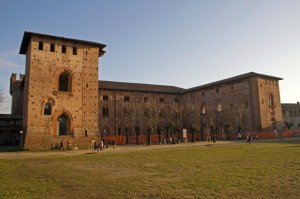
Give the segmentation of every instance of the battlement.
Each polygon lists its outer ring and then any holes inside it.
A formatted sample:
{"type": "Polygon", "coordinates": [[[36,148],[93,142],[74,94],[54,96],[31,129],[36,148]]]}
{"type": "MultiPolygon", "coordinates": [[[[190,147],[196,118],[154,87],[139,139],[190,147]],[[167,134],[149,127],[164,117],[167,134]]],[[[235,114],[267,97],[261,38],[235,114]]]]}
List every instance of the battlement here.
{"type": "Polygon", "coordinates": [[[17,74],[16,73],[12,73],[10,80],[10,94],[12,95],[16,90],[21,89],[22,89],[23,85],[23,81],[25,77],[25,75],[23,74],[19,74],[19,78],[17,78],[17,74]]]}
{"type": "Polygon", "coordinates": [[[23,80],[25,76],[24,74],[19,74],[19,79],[17,79],[17,73],[12,73],[10,80],[12,82],[16,82],[23,81],[23,80]]]}

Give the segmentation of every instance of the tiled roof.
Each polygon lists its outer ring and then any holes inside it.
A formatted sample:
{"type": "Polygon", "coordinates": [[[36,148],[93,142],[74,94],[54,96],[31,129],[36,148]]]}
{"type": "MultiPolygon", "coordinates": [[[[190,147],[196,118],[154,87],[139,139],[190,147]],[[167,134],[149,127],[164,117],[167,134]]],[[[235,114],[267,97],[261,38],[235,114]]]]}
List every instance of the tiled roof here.
{"type": "Polygon", "coordinates": [[[156,85],[149,84],[131,83],[123,82],[103,81],[99,81],[99,90],[104,89],[116,90],[131,91],[138,91],[151,92],[170,93],[177,94],[181,93],[186,90],[185,89],[177,87],[172,86],[156,85]]]}
{"type": "Polygon", "coordinates": [[[253,72],[249,72],[249,73],[244,74],[229,78],[218,81],[203,85],[187,89],[186,92],[193,91],[201,89],[208,89],[212,87],[218,86],[222,84],[227,84],[232,83],[243,80],[243,79],[247,79],[256,76],[258,76],[271,79],[282,80],[282,78],[266,75],[253,72]]]}
{"type": "Polygon", "coordinates": [[[131,83],[120,82],[106,81],[99,81],[99,89],[123,90],[132,91],[139,91],[152,92],[171,93],[178,94],[197,90],[202,89],[207,89],[224,84],[232,83],[246,79],[256,76],[258,76],[271,79],[282,80],[282,78],[266,75],[251,72],[249,73],[248,73],[233,77],[222,80],[207,84],[187,89],[172,86],[156,85],[149,84],[131,83]]]}

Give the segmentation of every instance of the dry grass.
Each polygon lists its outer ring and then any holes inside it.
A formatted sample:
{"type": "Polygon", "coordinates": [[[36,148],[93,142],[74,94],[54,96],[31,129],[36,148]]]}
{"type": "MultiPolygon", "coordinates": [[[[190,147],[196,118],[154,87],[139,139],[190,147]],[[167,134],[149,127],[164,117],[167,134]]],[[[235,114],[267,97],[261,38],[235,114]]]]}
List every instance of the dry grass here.
{"type": "Polygon", "coordinates": [[[298,189],[300,182],[300,140],[283,140],[277,142],[263,143],[265,142],[255,143],[249,147],[244,143],[235,143],[223,145],[186,147],[175,148],[171,147],[162,149],[123,152],[103,153],[56,157],[51,156],[15,159],[3,159],[0,163],[0,198],[296,198],[300,197],[298,189]]]}

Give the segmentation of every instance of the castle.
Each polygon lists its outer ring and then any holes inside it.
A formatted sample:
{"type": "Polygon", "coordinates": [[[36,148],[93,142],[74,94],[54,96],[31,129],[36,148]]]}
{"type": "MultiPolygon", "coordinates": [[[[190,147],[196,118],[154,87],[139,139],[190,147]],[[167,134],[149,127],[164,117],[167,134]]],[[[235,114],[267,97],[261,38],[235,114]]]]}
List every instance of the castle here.
{"type": "Polygon", "coordinates": [[[183,138],[185,132],[191,140],[203,140],[214,135],[228,139],[234,138],[238,132],[260,131],[264,129],[276,129],[282,122],[282,115],[280,99],[279,82],[282,78],[251,72],[197,87],[186,89],[170,86],[104,81],[98,80],[99,60],[105,53],[104,49],[106,45],[94,42],[24,31],[23,38],[20,49],[20,54],[26,55],[25,75],[21,75],[19,79],[12,73],[10,91],[12,98],[12,115],[22,115],[22,130],[23,134],[21,142],[25,149],[34,149],[49,148],[63,139],[70,140],[79,147],[92,140],[96,140],[100,137],[110,139],[115,138],[121,143],[160,142],[162,138],[173,137],[183,138]]]}

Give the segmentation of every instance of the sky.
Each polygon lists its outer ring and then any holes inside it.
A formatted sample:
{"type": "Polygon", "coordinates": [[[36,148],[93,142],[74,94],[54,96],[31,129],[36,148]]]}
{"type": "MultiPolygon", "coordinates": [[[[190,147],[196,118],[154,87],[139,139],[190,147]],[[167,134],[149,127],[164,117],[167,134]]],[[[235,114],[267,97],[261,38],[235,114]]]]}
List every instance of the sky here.
{"type": "Polygon", "coordinates": [[[105,55],[99,59],[99,80],[166,85],[188,88],[198,86],[250,72],[254,72],[284,78],[280,82],[281,103],[295,103],[300,100],[300,90],[298,82],[300,71],[300,0],[294,0],[160,0],[47,0],[0,0],[0,93],[4,98],[0,105],[0,113],[10,113],[11,97],[9,93],[9,80],[12,73],[23,74],[25,70],[25,56],[18,54],[24,31],[28,31],[102,43],[107,45],[105,55]]]}

